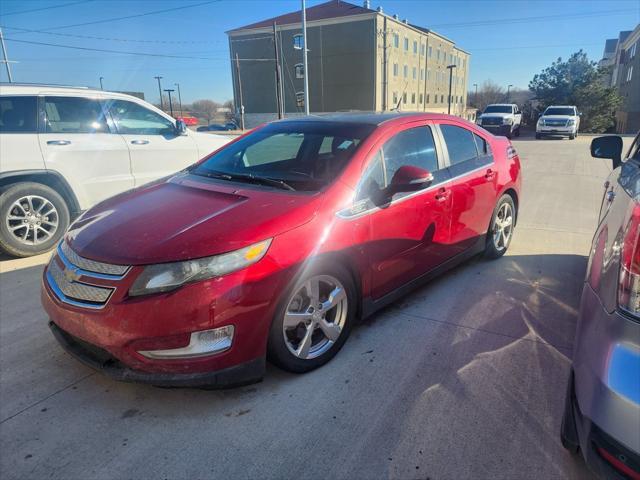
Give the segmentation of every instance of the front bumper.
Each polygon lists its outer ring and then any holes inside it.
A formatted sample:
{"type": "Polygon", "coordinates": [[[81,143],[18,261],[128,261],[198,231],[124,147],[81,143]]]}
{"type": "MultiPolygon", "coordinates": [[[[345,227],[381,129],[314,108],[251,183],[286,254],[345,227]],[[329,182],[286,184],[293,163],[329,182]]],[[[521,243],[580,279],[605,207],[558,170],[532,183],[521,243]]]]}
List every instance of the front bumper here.
{"type": "Polygon", "coordinates": [[[536,133],[539,135],[555,135],[560,136],[571,135],[575,134],[575,126],[536,126],[536,133]]]}
{"type": "Polygon", "coordinates": [[[506,125],[502,124],[504,125],[480,125],[481,127],[495,135],[504,136],[508,135],[511,133],[512,125],[506,125]]]}

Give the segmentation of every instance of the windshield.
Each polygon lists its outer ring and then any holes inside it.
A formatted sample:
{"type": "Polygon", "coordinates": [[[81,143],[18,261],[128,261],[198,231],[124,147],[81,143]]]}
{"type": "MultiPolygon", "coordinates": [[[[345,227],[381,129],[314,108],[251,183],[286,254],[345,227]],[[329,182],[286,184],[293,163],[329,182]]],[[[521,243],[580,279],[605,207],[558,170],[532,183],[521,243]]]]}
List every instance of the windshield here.
{"type": "Polygon", "coordinates": [[[512,109],[513,107],[509,105],[491,105],[486,107],[483,113],[512,113],[512,109]]]}
{"type": "Polygon", "coordinates": [[[289,123],[275,123],[250,134],[213,155],[200,164],[193,167],[191,173],[231,181],[237,181],[267,185],[277,188],[279,181],[279,186],[290,190],[317,191],[331,182],[341,172],[353,155],[362,141],[374,130],[376,126],[328,122],[293,122],[289,123]]]}
{"type": "Polygon", "coordinates": [[[563,108],[556,107],[552,108],[547,108],[544,113],[544,115],[556,115],[571,116],[575,115],[575,112],[573,108],[563,108]]]}

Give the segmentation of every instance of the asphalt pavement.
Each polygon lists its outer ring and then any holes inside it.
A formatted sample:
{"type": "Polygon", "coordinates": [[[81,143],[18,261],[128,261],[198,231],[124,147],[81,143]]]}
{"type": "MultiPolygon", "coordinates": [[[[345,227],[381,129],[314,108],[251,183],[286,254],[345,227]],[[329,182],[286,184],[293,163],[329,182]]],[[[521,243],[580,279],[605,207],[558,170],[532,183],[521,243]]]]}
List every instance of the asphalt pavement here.
{"type": "Polygon", "coordinates": [[[288,374],[270,365],[263,383],[226,391],[167,389],[115,382],[84,366],[63,352],[52,337],[39,301],[40,278],[47,255],[25,260],[0,260],[0,474],[3,479],[109,479],[113,478],[322,479],[591,479],[580,457],[572,457],[560,445],[559,432],[581,286],[606,176],[611,171],[610,162],[589,157],[590,136],[571,140],[514,139],[523,167],[523,188],[519,220],[509,254],[496,261],[475,259],[424,286],[356,327],[340,354],[325,367],[305,375],[288,374]]]}

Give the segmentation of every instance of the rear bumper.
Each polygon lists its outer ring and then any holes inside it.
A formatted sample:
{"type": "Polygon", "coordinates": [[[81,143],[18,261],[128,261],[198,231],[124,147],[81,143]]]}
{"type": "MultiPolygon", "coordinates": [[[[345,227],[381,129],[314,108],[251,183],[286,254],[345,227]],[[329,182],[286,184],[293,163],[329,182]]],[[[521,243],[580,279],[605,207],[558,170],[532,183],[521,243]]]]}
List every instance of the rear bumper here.
{"type": "Polygon", "coordinates": [[[99,371],[116,380],[135,383],[143,383],[166,387],[193,387],[228,388],[262,381],[265,369],[265,361],[264,357],[218,371],[201,373],[156,373],[139,371],[127,367],[105,350],[88,343],[74,336],[60,328],[54,322],[49,322],[49,326],[55,338],[68,353],[84,364],[99,371]]]}

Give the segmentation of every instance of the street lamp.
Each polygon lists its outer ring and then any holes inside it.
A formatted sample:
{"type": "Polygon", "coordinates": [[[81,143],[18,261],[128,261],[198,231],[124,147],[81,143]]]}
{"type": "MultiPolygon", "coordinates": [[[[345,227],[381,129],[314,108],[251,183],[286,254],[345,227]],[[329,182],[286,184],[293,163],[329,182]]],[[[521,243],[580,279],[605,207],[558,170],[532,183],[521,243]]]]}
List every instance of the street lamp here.
{"type": "Polygon", "coordinates": [[[513,85],[509,84],[511,85],[508,85],[507,94],[507,102],[509,102],[510,98],[510,89],[513,85]]]}
{"type": "Polygon", "coordinates": [[[164,91],[168,93],[169,103],[170,113],[171,117],[173,117],[173,113],[172,100],[171,93],[175,91],[174,89],[164,89],[164,91]]]}
{"type": "Polygon", "coordinates": [[[164,110],[162,92],[161,84],[160,80],[164,77],[160,76],[156,76],[153,78],[157,79],[159,91],[160,99],[160,106],[162,110],[164,110]]]}
{"type": "Polygon", "coordinates": [[[478,106],[478,85],[477,83],[472,85],[475,87],[475,91],[474,102],[477,109],[478,106]]]}
{"type": "Polygon", "coordinates": [[[448,106],[448,114],[452,113],[451,112],[451,103],[452,97],[451,99],[452,89],[452,75],[453,69],[457,67],[455,64],[451,64],[446,67],[450,71],[449,76],[449,85],[448,106]]]}
{"type": "Polygon", "coordinates": [[[179,104],[180,116],[181,118],[183,115],[181,97],[181,92],[179,83],[176,83],[174,84],[177,88],[179,100],[179,104]]]}
{"type": "Polygon", "coordinates": [[[101,91],[102,90],[104,90],[103,85],[103,81],[104,77],[100,76],[99,78],[101,91]]]}

